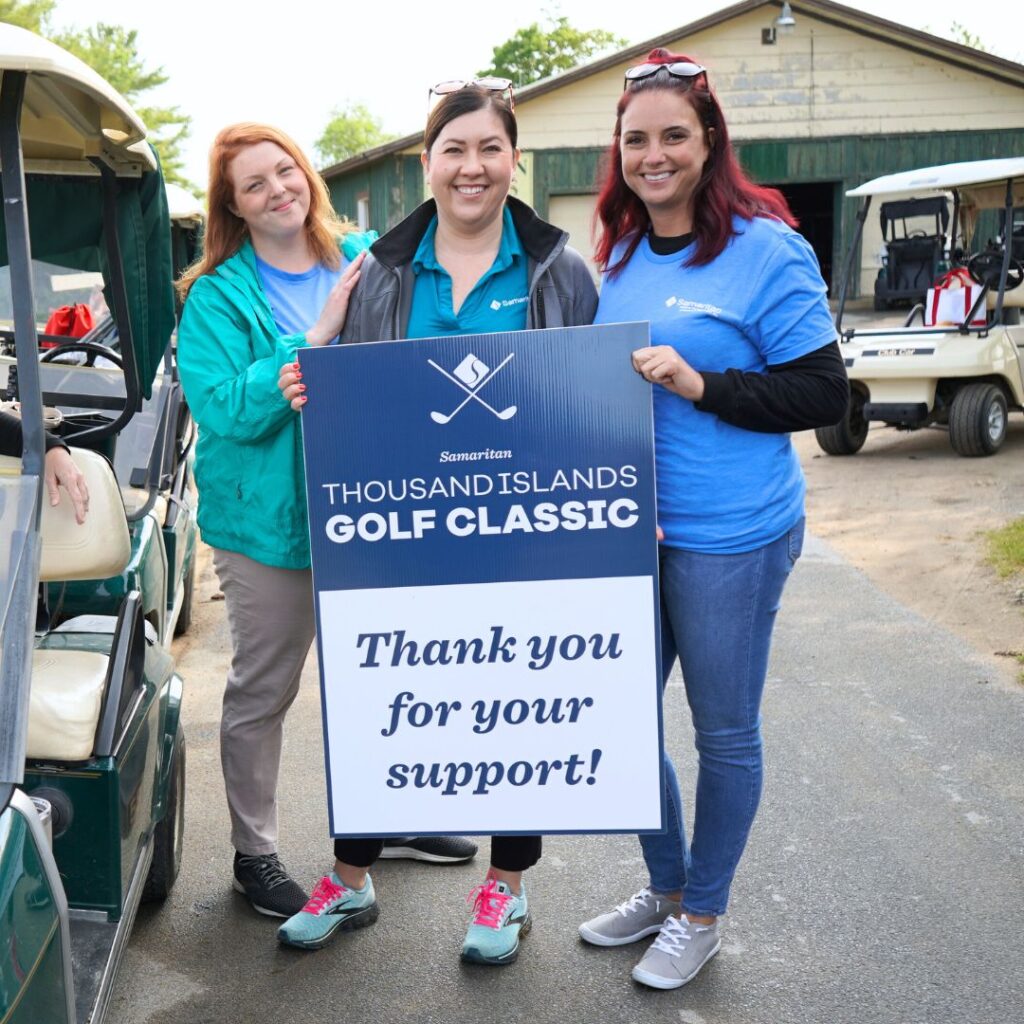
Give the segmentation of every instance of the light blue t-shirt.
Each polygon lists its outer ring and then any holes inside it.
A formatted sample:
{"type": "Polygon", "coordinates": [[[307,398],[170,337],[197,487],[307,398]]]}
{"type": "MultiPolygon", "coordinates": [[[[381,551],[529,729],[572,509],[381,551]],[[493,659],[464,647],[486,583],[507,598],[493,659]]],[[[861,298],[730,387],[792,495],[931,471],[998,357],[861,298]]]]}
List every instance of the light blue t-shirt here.
{"type": "Polygon", "coordinates": [[[308,271],[296,274],[284,271],[269,264],[256,256],[256,265],[263,289],[270,303],[276,325],[283,335],[303,333],[314,325],[332,288],[338,280],[348,261],[343,256],[340,267],[335,270],[318,263],[308,271]]]}
{"type": "Polygon", "coordinates": [[[436,215],[421,240],[411,264],[416,277],[407,332],[408,338],[419,338],[522,330],[526,328],[528,307],[528,262],[515,230],[510,211],[505,207],[503,214],[503,230],[498,252],[493,263],[465,298],[457,314],[453,311],[452,284],[449,274],[435,259],[435,241],[437,221],[436,215]]]}
{"type": "MultiPolygon", "coordinates": [[[[650,321],[652,345],[671,345],[697,371],[720,372],[730,369],[765,373],[768,366],[786,363],[832,343],[836,335],[816,257],[805,239],[780,221],[760,217],[750,221],[734,218],[735,234],[721,254],[706,266],[682,266],[695,246],[665,257],[654,253],[645,237],[622,272],[603,281],[595,323],[650,321]]],[[[668,545],[701,552],[740,553],[766,545],[790,529],[802,515],[805,484],[789,434],[758,433],[731,425],[660,386],[653,386],[658,517],[668,545]]],[[[610,262],[613,266],[626,245],[621,242],[610,262]]]]}

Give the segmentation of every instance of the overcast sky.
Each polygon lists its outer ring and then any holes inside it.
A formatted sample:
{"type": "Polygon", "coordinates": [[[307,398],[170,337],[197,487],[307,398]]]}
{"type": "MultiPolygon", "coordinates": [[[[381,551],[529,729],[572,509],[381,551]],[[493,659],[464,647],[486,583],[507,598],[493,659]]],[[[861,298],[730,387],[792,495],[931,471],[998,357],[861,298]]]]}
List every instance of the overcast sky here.
{"type": "MultiPolygon", "coordinates": [[[[276,3],[248,4],[225,0],[58,0],[55,16],[57,27],[83,27],[100,20],[137,29],[140,55],[148,67],[163,65],[170,82],[150,96],[161,105],[176,105],[192,117],[192,134],[186,145],[186,173],[195,183],[205,182],[207,150],[218,128],[233,121],[253,119],[280,125],[310,151],[335,106],[362,101],[394,132],[404,134],[419,130],[426,116],[428,86],[442,79],[467,76],[488,65],[493,47],[556,6],[548,0],[507,0],[485,4],[449,4],[403,0],[280,0],[276,3]]],[[[847,5],[944,36],[956,20],[980,37],[989,51],[1024,62],[1024,4],[1013,0],[857,0],[847,5]]],[[[676,4],[631,3],[626,0],[561,0],[556,9],[579,28],[604,28],[636,44],[730,5],[710,0],[676,4]]]]}

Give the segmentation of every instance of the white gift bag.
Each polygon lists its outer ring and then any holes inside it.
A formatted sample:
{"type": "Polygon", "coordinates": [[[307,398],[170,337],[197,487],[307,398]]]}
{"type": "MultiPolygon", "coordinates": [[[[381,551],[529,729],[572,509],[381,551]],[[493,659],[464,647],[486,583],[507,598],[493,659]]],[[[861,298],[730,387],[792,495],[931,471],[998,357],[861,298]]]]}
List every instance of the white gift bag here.
{"type": "MultiPolygon", "coordinates": [[[[937,281],[935,287],[928,289],[925,303],[924,318],[925,326],[960,326],[964,322],[981,293],[981,286],[974,283],[964,268],[954,268],[937,281]]],[[[987,319],[987,312],[983,301],[968,326],[984,326],[987,319]]]]}

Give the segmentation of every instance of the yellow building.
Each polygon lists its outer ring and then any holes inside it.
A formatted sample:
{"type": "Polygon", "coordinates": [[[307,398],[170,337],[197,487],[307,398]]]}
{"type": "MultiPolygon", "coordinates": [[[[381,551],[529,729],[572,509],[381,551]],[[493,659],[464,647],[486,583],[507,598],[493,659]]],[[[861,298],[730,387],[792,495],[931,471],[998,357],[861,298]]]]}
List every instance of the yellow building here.
{"type": "MultiPolygon", "coordinates": [[[[788,5],[794,24],[779,26],[782,2],[749,0],[519,91],[515,99],[524,163],[517,189],[545,218],[569,230],[573,245],[588,257],[592,249],[590,232],[599,161],[610,140],[624,71],[657,45],[692,57],[709,68],[711,82],[724,108],[732,139],[745,169],[757,182],[782,188],[819,258],[826,281],[836,290],[857,207],[844,191],[878,175],[921,166],[965,160],[1024,155],[1024,66],[827,0],[798,0],[788,5]]],[[[420,132],[358,155],[323,171],[338,211],[383,233],[423,200],[423,183],[419,158],[423,137],[420,132]]],[[[882,240],[878,220],[869,220],[861,249],[861,291],[870,294],[882,240]]]]}

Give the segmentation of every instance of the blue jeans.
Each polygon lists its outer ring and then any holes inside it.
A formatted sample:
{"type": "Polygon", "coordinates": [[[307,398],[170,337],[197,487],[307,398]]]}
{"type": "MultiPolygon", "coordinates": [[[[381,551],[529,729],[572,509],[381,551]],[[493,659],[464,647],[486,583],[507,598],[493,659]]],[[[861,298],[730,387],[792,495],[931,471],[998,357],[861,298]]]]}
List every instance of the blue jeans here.
{"type": "Polygon", "coordinates": [[[664,893],[681,891],[683,909],[697,915],[722,915],[726,910],[730,887],[756,813],[762,786],[762,754],[760,705],[767,669],[772,632],[784,585],[802,550],[804,523],[802,518],[790,531],[760,549],[734,555],[706,554],[661,546],[660,553],[663,682],[667,680],[677,655],[680,661],[699,754],[692,841],[688,847],[679,784],[671,759],[665,757],[666,831],[639,837],[653,890],[664,893]]]}

